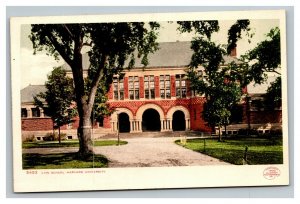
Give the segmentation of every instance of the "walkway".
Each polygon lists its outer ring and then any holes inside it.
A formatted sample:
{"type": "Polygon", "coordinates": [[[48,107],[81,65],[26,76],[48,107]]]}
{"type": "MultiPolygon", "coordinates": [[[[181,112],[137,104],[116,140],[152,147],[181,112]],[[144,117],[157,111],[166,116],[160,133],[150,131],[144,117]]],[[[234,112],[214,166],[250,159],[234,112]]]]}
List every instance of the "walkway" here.
{"type": "MultiPolygon", "coordinates": [[[[101,154],[106,156],[109,160],[109,167],[156,167],[179,166],[189,166],[212,165],[227,165],[229,164],[209,156],[199,153],[193,151],[182,147],[174,143],[175,140],[180,138],[170,137],[162,137],[160,138],[129,138],[125,140],[128,141],[128,145],[114,146],[109,146],[95,147],[94,150],[96,154],[101,154]]],[[[79,148],[54,148],[48,149],[24,149],[22,153],[42,153],[44,154],[49,153],[76,152],[79,148]]]]}
{"type": "Polygon", "coordinates": [[[110,167],[151,167],[174,166],[188,166],[211,165],[224,165],[229,164],[219,160],[203,154],[195,152],[191,150],[182,147],[174,143],[175,140],[180,138],[171,138],[141,138],[127,139],[128,143],[127,145],[117,146],[113,147],[109,146],[105,146],[100,148],[95,148],[95,152],[101,154],[105,155],[110,161],[110,167]]]}

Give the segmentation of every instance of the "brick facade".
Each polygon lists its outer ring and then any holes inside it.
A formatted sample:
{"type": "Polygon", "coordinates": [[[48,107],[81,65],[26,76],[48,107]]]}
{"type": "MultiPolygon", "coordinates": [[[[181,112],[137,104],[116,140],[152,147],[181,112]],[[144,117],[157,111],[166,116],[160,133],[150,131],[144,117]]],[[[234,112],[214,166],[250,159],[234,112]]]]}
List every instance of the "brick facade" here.
{"type": "Polygon", "coordinates": [[[22,118],[22,126],[21,124],[22,130],[27,131],[36,131],[53,130],[53,123],[51,119],[52,118],[22,118]]]}
{"type": "MultiPolygon", "coordinates": [[[[114,110],[111,116],[103,118],[103,127],[99,127],[97,123],[93,124],[93,129],[104,130],[115,132],[118,124],[118,114],[125,113],[128,115],[129,119],[126,124],[130,123],[130,132],[141,132],[143,124],[143,113],[149,109],[154,109],[159,115],[159,119],[161,123],[161,131],[173,131],[172,124],[175,121],[185,122],[185,130],[192,130],[206,132],[215,131],[207,126],[202,116],[204,102],[206,98],[198,96],[194,97],[190,88],[191,84],[187,79],[183,84],[180,80],[180,94],[183,98],[177,98],[176,93],[176,74],[181,76],[177,79],[185,80],[183,76],[186,75],[186,71],[192,55],[190,48],[190,42],[172,42],[168,43],[160,43],[160,49],[149,58],[149,64],[146,68],[140,65],[124,72],[123,84],[124,90],[124,98],[121,97],[122,89],[119,90],[119,96],[114,97],[114,85],[110,86],[107,94],[109,107],[114,110]],[[154,76],[154,100],[153,96],[145,98],[144,81],[144,76],[154,76]],[[129,94],[129,77],[138,77],[139,87],[139,93],[134,92],[135,100],[131,100],[129,94]],[[171,77],[169,82],[170,88],[166,86],[166,80],[162,81],[162,88],[160,85],[160,75],[171,77]],[[174,116],[176,111],[182,111],[180,120],[174,120],[174,116]],[[183,93],[184,88],[181,87],[186,85],[186,97],[183,93]],[[161,87],[162,89],[163,97],[161,98],[161,87]],[[120,101],[115,99],[120,97],[120,101]]],[[[28,118],[22,118],[22,131],[29,131],[52,130],[53,126],[51,119],[42,117],[38,118],[32,118],[30,113],[28,118]]],[[[257,111],[251,111],[250,118],[252,123],[259,123],[272,122],[277,123],[281,122],[281,110],[265,112],[257,111]]],[[[76,130],[79,125],[79,119],[77,116],[72,124],[63,126],[61,130],[76,130]]],[[[236,50],[232,50],[231,55],[224,58],[224,64],[228,64],[233,61],[238,63],[236,56],[236,50]]],[[[28,110],[33,107],[33,102],[29,99],[33,94],[27,91],[26,97],[26,101],[22,100],[22,108],[27,104],[23,102],[27,102],[30,106],[28,110]]],[[[239,122],[247,123],[247,107],[243,103],[243,115],[239,122]]],[[[87,76],[88,65],[83,65],[84,69],[84,76],[87,76]]],[[[196,71],[200,72],[204,74],[204,67],[199,66],[196,71]]],[[[71,69],[66,68],[68,75],[72,77],[71,69]]],[[[120,80],[117,87],[121,87],[122,80],[120,80]]],[[[242,92],[247,93],[247,88],[245,87],[242,92]]],[[[134,90],[138,87],[134,86],[134,90]]],[[[83,61],[88,63],[88,60],[83,61]]]]}
{"type": "Polygon", "coordinates": [[[128,77],[124,77],[124,98],[127,99],[129,98],[128,89],[128,77]]]}

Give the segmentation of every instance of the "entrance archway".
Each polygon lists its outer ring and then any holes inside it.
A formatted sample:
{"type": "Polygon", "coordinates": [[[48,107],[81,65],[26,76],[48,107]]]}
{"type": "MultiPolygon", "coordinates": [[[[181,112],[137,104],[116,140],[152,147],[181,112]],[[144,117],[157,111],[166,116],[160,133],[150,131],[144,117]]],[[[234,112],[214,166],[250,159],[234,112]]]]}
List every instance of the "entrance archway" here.
{"type": "Polygon", "coordinates": [[[186,128],[185,116],[183,112],[179,110],[178,110],[173,113],[173,118],[172,123],[173,131],[184,131],[186,128]]]}
{"type": "Polygon", "coordinates": [[[124,113],[120,113],[119,116],[119,132],[121,133],[126,132],[130,132],[130,123],[128,114],[123,112],[124,113]]]}
{"type": "Polygon", "coordinates": [[[145,110],[142,116],[142,130],[143,132],[150,131],[160,131],[161,129],[160,115],[159,114],[155,109],[150,108],[150,109],[145,110]]]}

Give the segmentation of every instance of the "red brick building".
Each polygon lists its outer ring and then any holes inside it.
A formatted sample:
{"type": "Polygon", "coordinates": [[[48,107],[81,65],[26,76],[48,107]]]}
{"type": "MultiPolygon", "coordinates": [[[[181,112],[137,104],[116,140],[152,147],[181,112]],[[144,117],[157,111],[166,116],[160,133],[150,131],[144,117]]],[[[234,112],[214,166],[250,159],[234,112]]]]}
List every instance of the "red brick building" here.
{"type": "MultiPolygon", "coordinates": [[[[186,78],[186,70],[190,61],[193,52],[190,48],[190,42],[170,42],[159,44],[160,49],[153,54],[149,55],[149,64],[145,69],[137,58],[134,69],[124,71],[124,78],[115,77],[108,93],[108,102],[115,111],[110,117],[104,118],[104,121],[93,127],[100,132],[116,132],[118,128],[117,122],[119,117],[119,128],[120,132],[127,132],[134,133],[148,131],[179,131],[192,130],[211,133],[212,129],[208,127],[202,117],[203,105],[205,101],[204,97],[196,94],[191,90],[189,82],[186,78]]],[[[29,86],[21,91],[22,99],[22,131],[43,130],[52,130],[52,123],[50,119],[43,116],[42,110],[40,110],[40,115],[37,114],[30,97],[43,89],[43,86],[29,86]]],[[[235,51],[229,56],[224,56],[224,65],[236,60],[235,51]]],[[[64,130],[74,131],[78,126],[78,119],[74,123],[63,127],[64,130]]],[[[89,59],[84,54],[83,65],[86,75],[89,65],[89,59]]],[[[204,68],[200,66],[196,69],[200,75],[205,78],[204,68]]],[[[72,75],[69,65],[65,64],[63,67],[71,77],[72,75]]],[[[242,116],[238,123],[245,123],[245,117],[242,116]]]]}

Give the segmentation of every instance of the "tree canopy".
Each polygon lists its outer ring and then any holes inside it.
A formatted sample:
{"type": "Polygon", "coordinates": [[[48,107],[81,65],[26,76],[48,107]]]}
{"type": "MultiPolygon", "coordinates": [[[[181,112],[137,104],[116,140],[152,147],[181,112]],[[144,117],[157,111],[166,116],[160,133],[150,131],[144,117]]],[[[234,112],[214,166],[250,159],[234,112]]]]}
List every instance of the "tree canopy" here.
{"type": "Polygon", "coordinates": [[[248,75],[250,76],[249,81],[253,81],[256,83],[260,84],[265,82],[267,78],[266,72],[272,72],[281,75],[279,71],[281,63],[281,58],[280,35],[280,29],[277,27],[271,29],[269,33],[266,34],[266,39],[258,44],[254,49],[248,51],[242,58],[243,62],[248,66],[248,75]]]}
{"type": "MultiPolygon", "coordinates": [[[[250,82],[255,82],[259,84],[264,83],[267,78],[265,72],[273,72],[281,75],[277,70],[280,68],[280,32],[279,28],[274,28],[266,35],[266,39],[258,44],[254,49],[250,50],[238,60],[224,65],[224,55],[230,54],[232,49],[236,48],[238,40],[242,38],[242,32],[245,32],[248,37],[252,37],[255,33],[249,33],[250,29],[250,20],[238,20],[232,25],[228,31],[228,44],[224,47],[223,45],[217,44],[211,41],[212,33],[219,31],[218,21],[178,22],[180,32],[195,32],[196,34],[192,41],[191,48],[194,52],[192,56],[188,71],[188,78],[191,82],[191,88],[197,91],[205,96],[206,100],[202,114],[210,127],[221,126],[225,126],[230,123],[231,111],[235,105],[241,101],[243,94],[242,89],[247,86],[250,82]],[[199,75],[197,70],[201,65],[204,69],[205,77],[199,75]]],[[[281,104],[281,82],[280,77],[269,87],[266,102],[275,105],[281,104]]]]}
{"type": "MultiPolygon", "coordinates": [[[[202,114],[204,119],[208,125],[214,128],[216,126],[220,127],[229,124],[229,120],[231,116],[231,108],[240,101],[242,94],[242,86],[243,76],[239,66],[234,62],[224,65],[224,56],[227,52],[224,47],[211,41],[211,36],[213,32],[217,32],[219,30],[218,21],[206,21],[204,22],[191,22],[187,23],[179,22],[180,30],[183,32],[191,32],[193,29],[197,35],[192,41],[191,48],[194,52],[192,56],[188,71],[188,78],[191,82],[191,88],[199,93],[205,95],[206,100],[202,114]],[[200,66],[204,67],[204,74],[206,77],[199,75],[197,70],[200,66]]],[[[241,26],[233,30],[229,33],[237,39],[241,34],[232,34],[235,33],[239,33],[245,27],[241,26]]],[[[236,41],[231,36],[231,46],[235,46],[236,41]]],[[[239,21],[235,26],[239,23],[244,23],[244,21],[239,21]]],[[[221,135],[219,131],[219,140],[221,140],[221,135]]]]}
{"type": "Polygon", "coordinates": [[[107,85],[111,83],[113,75],[121,73],[126,67],[131,68],[135,62],[135,55],[140,58],[142,63],[146,66],[148,62],[147,58],[149,53],[153,52],[159,47],[156,41],[158,32],[159,24],[155,22],[143,23],[145,22],[129,22],[127,23],[95,23],[73,24],[42,24],[32,25],[30,38],[33,44],[34,52],[46,50],[48,54],[53,56],[57,59],[60,55],[71,68],[73,76],[77,108],[80,120],[79,122],[78,135],[80,144],[79,155],[86,156],[93,152],[91,138],[91,116],[94,105],[96,94],[102,94],[106,90],[107,85]],[[82,64],[82,48],[87,45],[89,48],[88,54],[90,63],[89,72],[89,80],[84,80],[84,72],[82,64]],[[97,92],[99,85],[102,92],[97,92]]]}
{"type": "MultiPolygon", "coordinates": [[[[60,129],[60,127],[71,122],[77,113],[76,108],[73,103],[74,99],[73,80],[66,76],[66,72],[60,67],[55,67],[51,73],[48,77],[47,81],[45,82],[46,92],[42,92],[38,94],[38,95],[34,97],[34,101],[37,106],[43,108],[46,115],[50,116],[55,126],[60,129]]],[[[59,132],[59,143],[60,141],[60,130],[59,132]]]]}

